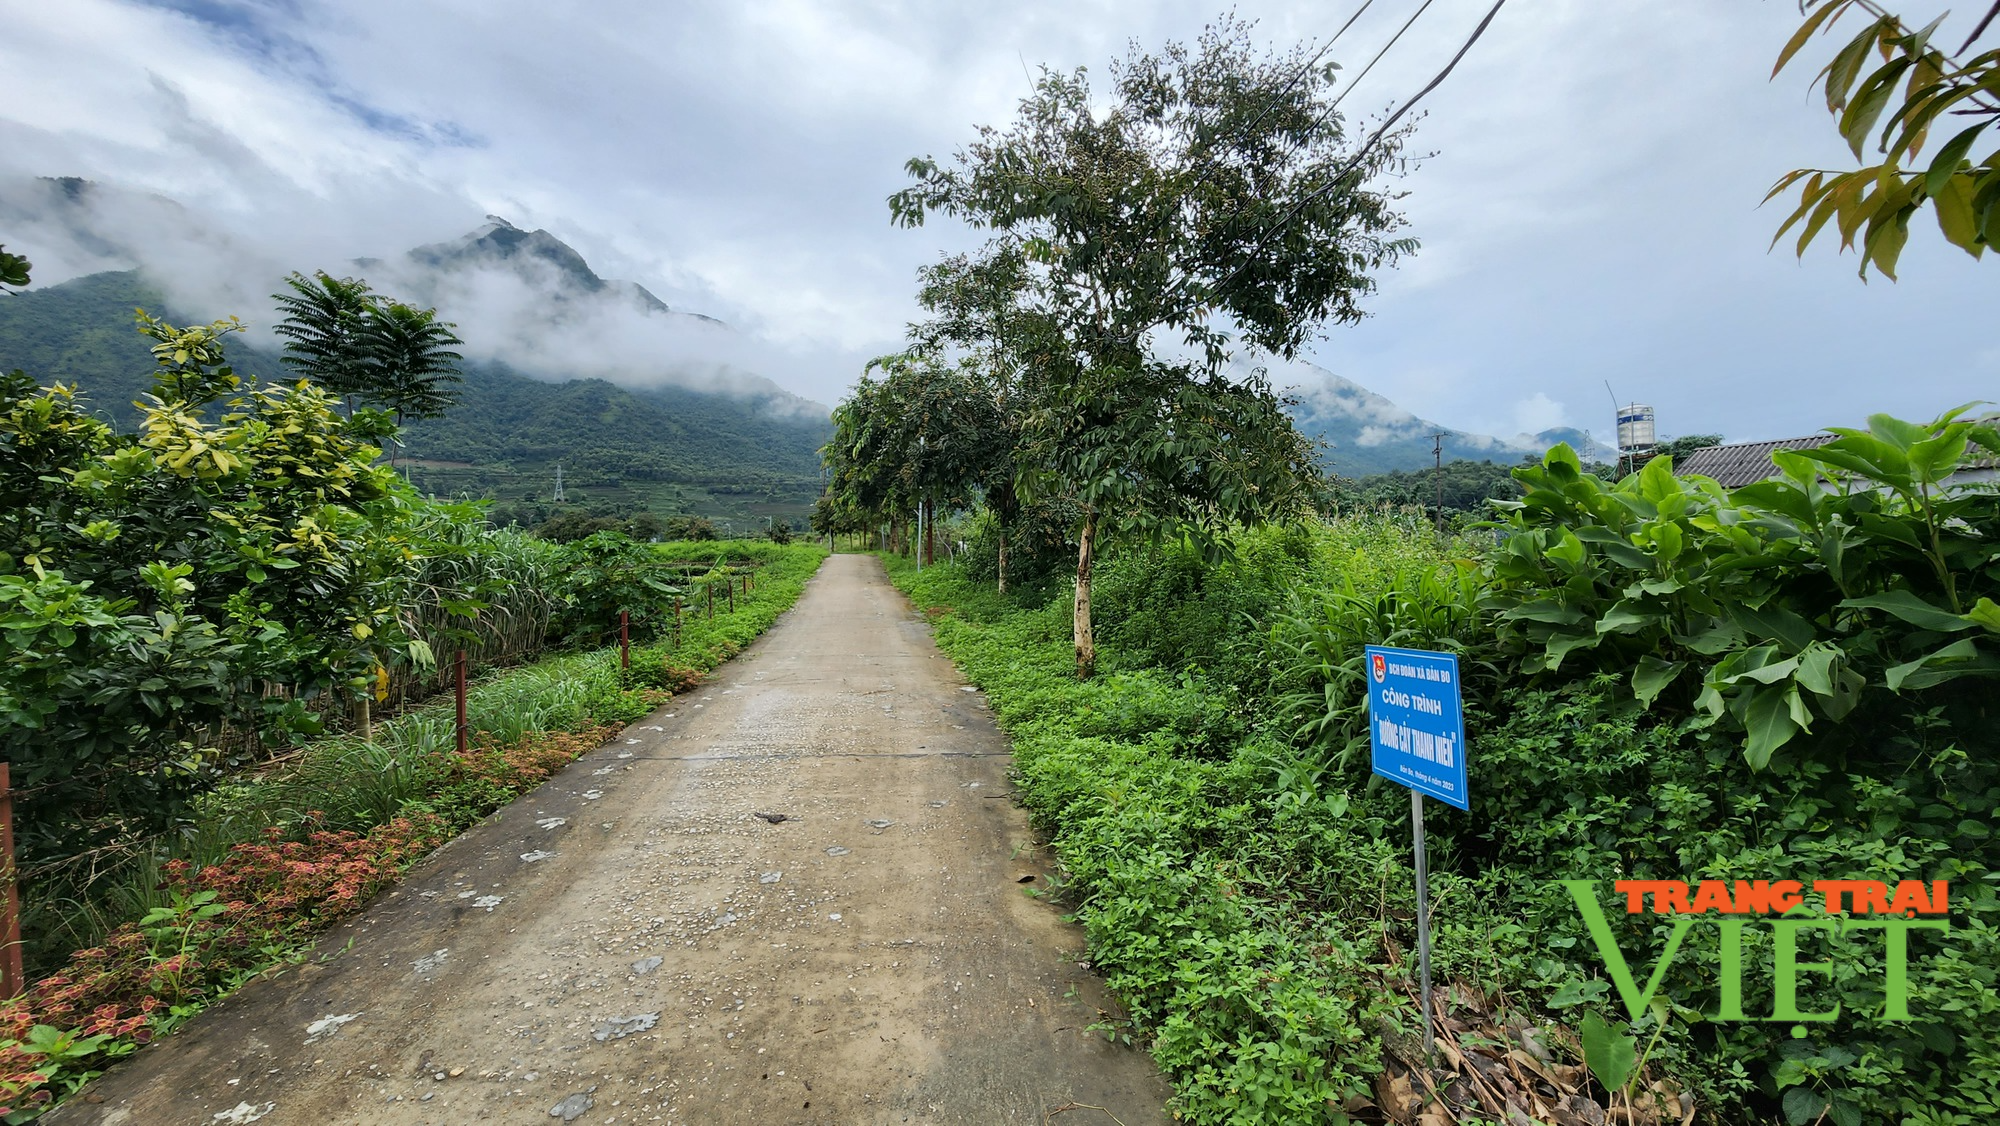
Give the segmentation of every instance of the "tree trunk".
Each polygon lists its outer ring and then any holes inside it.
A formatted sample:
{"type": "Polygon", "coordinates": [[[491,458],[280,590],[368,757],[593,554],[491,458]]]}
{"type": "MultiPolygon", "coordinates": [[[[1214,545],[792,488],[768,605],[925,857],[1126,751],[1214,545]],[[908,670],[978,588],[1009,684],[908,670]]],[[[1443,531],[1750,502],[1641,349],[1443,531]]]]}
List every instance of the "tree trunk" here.
{"type": "Polygon", "coordinates": [[[925,519],[924,524],[925,530],[922,548],[924,565],[928,566],[935,563],[935,525],[936,519],[934,505],[928,500],[924,502],[925,519]]]}
{"type": "Polygon", "coordinates": [[[1073,626],[1077,676],[1079,680],[1089,679],[1094,671],[1095,653],[1091,619],[1090,594],[1092,577],[1095,517],[1093,512],[1087,514],[1081,533],[1076,578],[1073,626]]]}
{"type": "Polygon", "coordinates": [[[1001,527],[998,534],[998,570],[997,593],[1004,596],[1007,588],[1007,540],[1006,529],[1001,527]]]}

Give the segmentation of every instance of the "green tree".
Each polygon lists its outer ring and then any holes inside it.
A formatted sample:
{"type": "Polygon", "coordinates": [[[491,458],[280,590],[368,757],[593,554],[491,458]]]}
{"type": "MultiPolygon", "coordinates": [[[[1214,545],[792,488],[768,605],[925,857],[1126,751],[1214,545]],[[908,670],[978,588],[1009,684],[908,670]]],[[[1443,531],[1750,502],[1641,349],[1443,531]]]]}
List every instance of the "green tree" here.
{"type": "Polygon", "coordinates": [[[1018,478],[1030,494],[1065,495],[1080,506],[1074,636],[1078,673],[1088,677],[1095,661],[1089,604],[1093,555],[1100,534],[1188,529],[1206,537],[1235,520],[1278,514],[1296,506],[1312,460],[1261,376],[1231,378],[1234,345],[1290,358],[1326,323],[1356,320],[1373,272],[1415,248],[1411,240],[1386,237],[1402,225],[1388,194],[1363,185],[1399,165],[1402,133],[1379,129],[1364,144],[1351,144],[1335,106],[1334,69],[1296,49],[1280,57],[1254,54],[1247,25],[1229,16],[1191,45],[1171,45],[1156,57],[1136,48],[1111,68],[1108,89],[1094,92],[1085,72],[1043,72],[1009,128],[987,127],[948,164],[921,157],[906,165],[915,183],[890,198],[893,221],[914,227],[937,211],[993,233],[979,260],[1020,265],[1015,301],[1029,327],[1007,345],[1036,376],[1036,400],[1023,414],[1024,443],[1031,452],[1018,478]],[[1177,338],[1192,358],[1162,358],[1155,346],[1177,338]]]}
{"type": "Polygon", "coordinates": [[[354,684],[374,669],[412,562],[388,530],[410,507],[386,469],[372,466],[389,418],[372,410],[343,419],[317,387],[240,387],[221,346],[233,322],[186,330],[144,317],[162,365],[136,434],[115,434],[60,384],[42,388],[19,372],[0,381],[0,625],[11,655],[0,678],[0,751],[27,783],[54,787],[25,828],[26,848],[45,856],[160,827],[177,815],[186,796],[217,777],[230,752],[219,746],[224,729],[282,738],[318,730],[312,698],[354,684]],[[201,407],[238,390],[218,418],[205,418],[201,407]]]}
{"type": "Polygon", "coordinates": [[[1799,203],[1773,238],[1773,244],[1803,222],[1795,248],[1799,256],[1831,222],[1839,232],[1842,249],[1858,248],[1863,279],[1871,265],[1892,280],[1915,213],[1929,204],[1944,240],[1977,258],[2000,237],[2000,146],[1977,157],[1972,150],[2000,114],[2000,48],[1961,59],[1995,24],[2000,2],[1989,9],[1955,53],[1931,44],[1944,15],[1916,31],[1869,0],[1802,0],[1803,22],[1779,55],[1772,77],[1784,69],[1815,34],[1822,34],[1855,8],[1872,18],[1818,73],[1828,108],[1858,161],[1873,134],[1880,160],[1849,171],[1804,168],[1785,174],[1770,191],[1767,200],[1797,189],[1799,203]],[[1919,168],[1919,158],[1936,127],[1950,135],[1919,168]]]}
{"type": "MultiPolygon", "coordinates": [[[[437,320],[436,309],[418,309],[398,302],[377,302],[364,320],[358,347],[364,360],[362,397],[393,414],[399,433],[406,420],[441,418],[457,400],[461,378],[457,364],[462,356],[451,348],[464,342],[453,333],[454,325],[437,320]]],[[[403,448],[399,435],[396,448],[403,448]]]]}
{"type": "Polygon", "coordinates": [[[29,284],[32,263],[24,257],[6,252],[0,243],[0,293],[9,292],[7,287],[24,288],[29,284]]]}
{"type": "MultiPolygon", "coordinates": [[[[970,366],[909,355],[897,355],[873,360],[856,391],[835,411],[836,435],[827,447],[834,494],[849,497],[858,509],[885,515],[919,508],[933,527],[939,511],[970,507],[990,479],[1007,476],[1008,438],[993,402],[970,366]]],[[[927,562],[932,554],[929,535],[919,548],[927,562]]]]}
{"type": "Polygon", "coordinates": [[[338,396],[350,397],[369,389],[364,334],[368,318],[378,299],[364,280],[334,277],[318,270],[311,279],[295,271],[284,280],[291,292],[272,295],[283,317],[273,331],[285,339],[281,362],[301,376],[309,378],[338,396]]]}
{"type": "Polygon", "coordinates": [[[1003,595],[1007,590],[1010,540],[1017,536],[1027,506],[1019,485],[1024,459],[1024,412],[1042,386],[1038,368],[1023,361],[1039,351],[1038,344],[1048,338],[1049,321],[1023,302],[1028,280],[1027,264],[1017,248],[999,245],[980,258],[957,254],[920,270],[919,301],[933,316],[911,327],[912,353],[933,358],[959,350],[965,359],[970,393],[979,396],[980,458],[972,470],[986,507],[996,522],[996,590],[1003,595]]]}
{"type": "Polygon", "coordinates": [[[1677,461],[1697,450],[1720,444],[1723,439],[1721,434],[1695,434],[1675,437],[1660,443],[1655,449],[1655,456],[1667,456],[1677,461]]]}
{"type": "Polygon", "coordinates": [[[429,419],[442,416],[456,401],[458,393],[453,386],[462,382],[457,365],[462,355],[450,349],[464,342],[451,331],[457,326],[437,319],[436,309],[420,309],[401,303],[380,303],[364,321],[360,348],[366,361],[368,384],[363,394],[393,414],[399,427],[408,419],[429,419]]]}

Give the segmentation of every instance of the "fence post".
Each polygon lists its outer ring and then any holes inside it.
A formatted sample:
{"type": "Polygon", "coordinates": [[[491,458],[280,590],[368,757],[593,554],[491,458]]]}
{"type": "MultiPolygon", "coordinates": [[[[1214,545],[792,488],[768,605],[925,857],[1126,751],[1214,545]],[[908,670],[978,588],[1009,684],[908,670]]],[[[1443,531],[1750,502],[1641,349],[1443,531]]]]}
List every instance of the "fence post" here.
{"type": "Polygon", "coordinates": [[[466,754],[468,749],[467,711],[467,664],[466,653],[462,648],[456,651],[455,668],[456,744],[457,752],[461,755],[466,754]]]}
{"type": "Polygon", "coordinates": [[[704,583],[704,587],[707,603],[707,618],[712,621],[714,613],[713,585],[712,583],[704,583]]]}
{"type": "Polygon", "coordinates": [[[734,608],[735,580],[733,576],[725,576],[725,589],[728,606],[728,612],[733,614],[734,608]]]}
{"type": "Polygon", "coordinates": [[[11,999],[25,992],[21,947],[20,914],[18,888],[18,870],[15,862],[10,764],[0,761],[0,878],[5,882],[4,905],[4,919],[0,919],[0,939],[4,939],[5,947],[0,952],[0,996],[11,999]]]}
{"type": "Polygon", "coordinates": [[[621,651],[621,665],[623,669],[629,670],[630,666],[629,635],[629,611],[620,611],[620,626],[619,630],[621,651]]]}
{"type": "Polygon", "coordinates": [[[680,645],[682,622],[682,599],[677,596],[674,604],[673,647],[677,651],[680,645]]]}

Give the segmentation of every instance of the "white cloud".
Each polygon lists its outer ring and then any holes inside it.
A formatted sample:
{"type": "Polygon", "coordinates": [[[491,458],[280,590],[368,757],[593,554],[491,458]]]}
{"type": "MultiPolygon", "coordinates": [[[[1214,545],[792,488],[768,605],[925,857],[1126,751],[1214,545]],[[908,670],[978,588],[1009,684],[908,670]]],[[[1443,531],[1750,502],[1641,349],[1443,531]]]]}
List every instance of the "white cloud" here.
{"type": "MultiPolygon", "coordinates": [[[[202,220],[153,264],[168,284],[218,299],[262,299],[274,274],[457,236],[494,212],[570,241],[605,275],[640,281],[673,304],[721,317],[751,337],[742,360],[803,394],[832,401],[869,356],[893,348],[912,315],[915,266],[975,239],[950,224],[894,231],[884,203],[911,155],[949,155],[981,123],[1004,123],[1035,65],[1101,67],[1133,38],[1148,46],[1194,36],[1222,4],[1054,0],[958,9],[899,0],[765,0],[733,5],[662,5],[610,0],[560,14],[527,0],[296,0],[275,4],[172,0],[70,0],[0,6],[0,73],[31,95],[0,102],[0,174],[80,175],[182,199],[202,220]]],[[[1485,39],[1427,103],[1412,149],[1439,152],[1398,184],[1423,251],[1382,282],[1367,323],[1337,330],[1308,357],[1423,416],[1462,430],[1493,432],[1551,416],[1542,405],[1600,403],[1602,380],[1660,407],[1662,430],[1753,437],[1799,433],[1885,409],[1915,415],[1992,393],[2000,366],[1980,339],[1993,267],[1938,248],[1927,230],[1914,234],[1901,285],[1856,283],[1851,261],[1818,247],[1802,266],[1763,247],[1781,216],[1756,205],[1776,175],[1795,165],[1851,161],[1806,89],[1812,61],[1768,83],[1769,63],[1798,17],[1794,5],[1624,5],[1548,0],[1504,8],[1485,39]]],[[[1351,97],[1357,126],[1422,85],[1486,10],[1485,0],[1439,0],[1351,97]]],[[[1346,13],[1300,0],[1250,0],[1238,7],[1276,41],[1330,34],[1346,13]]],[[[1351,75],[1407,15],[1371,8],[1336,50],[1351,75]]],[[[607,362],[621,368],[656,366],[648,343],[605,329],[607,362]]],[[[49,248],[37,259],[40,284],[90,266],[89,255],[49,248]]],[[[0,229],[11,249],[51,233],[0,229]]]]}
{"type": "Polygon", "coordinates": [[[1564,405],[1551,399],[1544,392],[1538,391],[1529,397],[1518,401],[1514,404],[1512,418],[1514,431],[1521,434],[1531,434],[1568,425],[1567,412],[1564,405]]]}

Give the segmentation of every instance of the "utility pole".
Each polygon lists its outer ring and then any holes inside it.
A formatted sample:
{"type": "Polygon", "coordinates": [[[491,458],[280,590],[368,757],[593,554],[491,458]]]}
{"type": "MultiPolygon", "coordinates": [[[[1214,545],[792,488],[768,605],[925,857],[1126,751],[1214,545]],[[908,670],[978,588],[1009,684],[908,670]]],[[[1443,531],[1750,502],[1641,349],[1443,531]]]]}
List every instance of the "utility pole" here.
{"type": "Polygon", "coordinates": [[[1434,442],[1434,482],[1436,497],[1436,528],[1441,537],[1444,533],[1444,508],[1442,498],[1442,443],[1446,435],[1441,432],[1431,435],[1434,442]]]}

